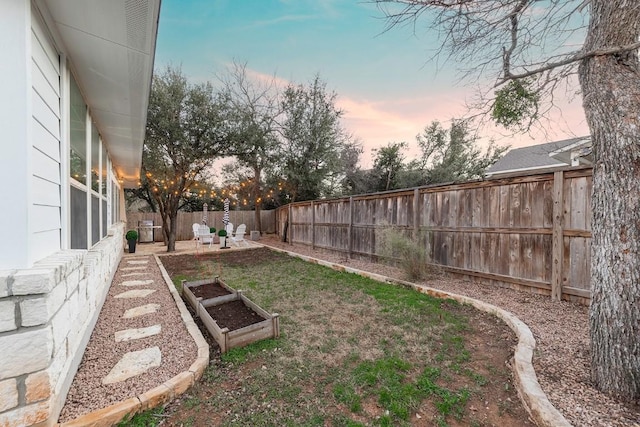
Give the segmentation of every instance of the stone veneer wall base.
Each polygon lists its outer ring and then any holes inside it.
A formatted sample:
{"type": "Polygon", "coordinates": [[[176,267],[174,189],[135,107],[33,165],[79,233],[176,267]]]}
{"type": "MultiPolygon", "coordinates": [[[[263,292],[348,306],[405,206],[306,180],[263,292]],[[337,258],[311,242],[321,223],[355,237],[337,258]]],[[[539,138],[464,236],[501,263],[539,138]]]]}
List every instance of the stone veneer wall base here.
{"type": "Polygon", "coordinates": [[[0,272],[0,349],[0,392],[0,427],[37,426],[50,426],[55,425],[100,313],[119,263],[123,255],[124,223],[118,223],[110,226],[107,236],[89,250],[62,250],[35,263],[32,268],[0,272]]]}
{"type": "MultiPolygon", "coordinates": [[[[60,389],[55,394],[58,398],[51,410],[50,425],[55,425],[66,400],[66,397],[70,389],[76,373],[84,355],[85,350],[96,324],[110,288],[110,285],[104,287],[101,294],[98,299],[98,304],[95,311],[94,311],[87,327],[84,331],[83,336],[76,352],[70,362],[70,372],[74,375],[67,375],[60,385],[60,389]]],[[[122,250],[116,262],[113,266],[107,283],[111,284],[115,275],[119,263],[122,258],[123,252],[122,250]]]]}

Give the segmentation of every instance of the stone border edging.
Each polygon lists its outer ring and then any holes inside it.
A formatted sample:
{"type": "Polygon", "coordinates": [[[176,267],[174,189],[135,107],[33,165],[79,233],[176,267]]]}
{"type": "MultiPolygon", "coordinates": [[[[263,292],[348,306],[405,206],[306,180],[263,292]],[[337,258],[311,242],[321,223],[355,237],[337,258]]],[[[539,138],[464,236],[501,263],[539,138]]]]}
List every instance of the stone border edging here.
{"type": "Polygon", "coordinates": [[[189,333],[195,341],[197,348],[197,357],[188,370],[178,374],[164,383],[142,394],[89,413],[68,422],[56,425],[60,427],[105,427],[115,425],[121,421],[128,415],[132,415],[158,406],[172,400],[190,388],[203,374],[209,363],[209,346],[193,319],[169,276],[157,255],[148,255],[153,257],[160,270],[166,285],[171,293],[185,325],[189,333]]]}
{"type": "Polygon", "coordinates": [[[448,298],[471,305],[478,309],[495,315],[505,322],[514,332],[518,338],[518,343],[514,352],[514,361],[512,368],[519,397],[525,408],[536,424],[541,427],[573,427],[556,408],[550,402],[538,382],[532,361],[536,343],[532,333],[526,324],[512,313],[493,305],[466,296],[460,295],[373,273],[299,254],[275,247],[260,243],[264,247],[299,258],[308,262],[325,266],[338,271],[352,273],[378,281],[408,287],[437,298],[448,298]]]}

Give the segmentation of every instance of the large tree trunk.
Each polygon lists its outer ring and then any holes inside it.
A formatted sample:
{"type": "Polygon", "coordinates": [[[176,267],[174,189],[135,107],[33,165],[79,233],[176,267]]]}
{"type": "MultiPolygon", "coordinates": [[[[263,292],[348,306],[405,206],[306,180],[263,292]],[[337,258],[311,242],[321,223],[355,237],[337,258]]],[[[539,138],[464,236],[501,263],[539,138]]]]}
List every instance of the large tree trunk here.
{"type": "Polygon", "coordinates": [[[170,196],[168,202],[168,225],[167,230],[168,234],[167,247],[167,252],[174,252],[175,250],[177,219],[179,207],[179,203],[180,199],[179,196],[174,197],[170,196]]]}
{"type": "Polygon", "coordinates": [[[260,187],[260,183],[261,169],[257,167],[254,167],[254,200],[255,198],[254,207],[254,211],[255,229],[261,233],[262,232],[261,217],[261,204],[258,200],[262,195],[260,187]]]}
{"type": "Polygon", "coordinates": [[[177,213],[177,209],[175,212],[171,212],[171,216],[169,220],[169,231],[167,245],[167,252],[171,252],[175,251],[176,233],[177,213]]]}
{"type": "MultiPolygon", "coordinates": [[[[579,74],[585,112],[591,132],[595,162],[593,171],[591,285],[590,329],[592,378],[599,389],[626,401],[640,400],[640,79],[637,51],[627,53],[598,56],[586,60],[580,65],[579,74]]],[[[640,9],[636,0],[591,0],[591,20],[584,51],[628,45],[637,41],[640,34],[640,9]]]]}

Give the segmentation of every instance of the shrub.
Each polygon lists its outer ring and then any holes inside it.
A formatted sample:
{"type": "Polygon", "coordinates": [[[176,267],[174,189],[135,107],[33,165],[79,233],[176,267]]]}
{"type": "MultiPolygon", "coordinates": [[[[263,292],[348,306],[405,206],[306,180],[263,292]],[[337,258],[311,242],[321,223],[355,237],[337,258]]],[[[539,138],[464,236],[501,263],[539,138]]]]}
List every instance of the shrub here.
{"type": "Polygon", "coordinates": [[[218,231],[218,236],[221,237],[226,237],[227,235],[227,234],[226,230],[222,229],[218,231]]]}
{"type": "Polygon", "coordinates": [[[210,227],[210,232],[211,234],[215,234],[216,232],[216,228],[214,227],[210,227]]]}
{"type": "Polygon", "coordinates": [[[126,240],[137,240],[138,238],[138,232],[135,230],[128,230],[125,236],[126,240]]]}
{"type": "Polygon", "coordinates": [[[413,281],[425,279],[435,276],[439,273],[438,268],[430,264],[431,258],[427,250],[428,237],[428,233],[424,232],[420,232],[417,237],[406,235],[407,231],[398,227],[392,226],[381,231],[378,238],[381,242],[382,255],[403,270],[409,280],[413,281]]]}

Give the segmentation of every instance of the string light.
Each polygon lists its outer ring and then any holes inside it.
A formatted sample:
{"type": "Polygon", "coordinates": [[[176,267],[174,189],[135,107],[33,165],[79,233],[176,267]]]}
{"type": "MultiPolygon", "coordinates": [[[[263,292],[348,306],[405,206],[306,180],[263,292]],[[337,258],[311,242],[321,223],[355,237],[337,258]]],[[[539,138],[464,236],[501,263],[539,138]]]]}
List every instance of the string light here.
{"type": "MultiPolygon", "coordinates": [[[[179,196],[187,198],[199,198],[213,200],[219,199],[220,203],[225,198],[229,198],[232,206],[249,206],[252,202],[257,205],[263,203],[265,199],[273,201],[274,197],[275,188],[271,188],[261,189],[261,185],[255,179],[251,178],[217,189],[216,189],[206,183],[195,181],[196,172],[187,172],[176,176],[173,180],[169,178],[156,179],[152,172],[146,171],[144,175],[147,178],[145,182],[138,181],[138,186],[148,185],[154,193],[166,192],[169,197],[179,196]],[[188,182],[191,178],[194,181],[188,182]],[[183,186],[184,184],[185,188],[179,188],[183,186]]],[[[282,191],[285,184],[281,181],[277,183],[277,190],[282,191]]],[[[119,179],[121,183],[124,181],[119,179]]]]}

